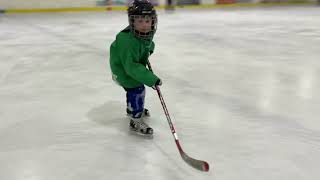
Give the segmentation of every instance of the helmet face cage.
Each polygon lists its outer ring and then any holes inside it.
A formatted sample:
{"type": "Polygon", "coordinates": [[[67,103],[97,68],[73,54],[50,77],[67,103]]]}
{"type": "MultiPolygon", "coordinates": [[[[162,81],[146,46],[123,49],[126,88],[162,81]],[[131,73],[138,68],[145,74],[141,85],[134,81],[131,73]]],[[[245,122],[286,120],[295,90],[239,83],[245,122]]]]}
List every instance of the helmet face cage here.
{"type": "Polygon", "coordinates": [[[128,9],[128,13],[129,25],[132,33],[137,37],[146,40],[152,40],[157,28],[157,15],[153,5],[152,4],[149,0],[133,0],[129,5],[128,9]],[[151,20],[151,27],[148,27],[150,23],[151,20]],[[139,26],[144,26],[143,28],[139,26]]]}
{"type": "Polygon", "coordinates": [[[157,27],[157,15],[155,14],[151,15],[129,15],[129,23],[131,31],[135,36],[144,40],[152,40],[153,37],[156,31],[157,27]],[[135,21],[140,21],[138,20],[147,21],[151,21],[150,25],[150,29],[147,29],[150,31],[144,32],[139,31],[136,27],[138,25],[135,25],[135,21]]]}

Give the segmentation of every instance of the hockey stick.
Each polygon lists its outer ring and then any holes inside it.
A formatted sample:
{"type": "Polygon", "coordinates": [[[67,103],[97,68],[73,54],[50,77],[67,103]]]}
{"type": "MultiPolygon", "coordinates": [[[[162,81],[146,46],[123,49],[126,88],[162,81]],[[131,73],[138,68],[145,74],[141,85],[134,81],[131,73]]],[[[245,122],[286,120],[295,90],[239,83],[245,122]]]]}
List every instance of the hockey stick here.
{"type": "MultiPolygon", "coordinates": [[[[162,95],[160,90],[159,86],[155,86],[156,90],[163,108],[165,114],[169,125],[176,144],[180,154],[183,160],[188,164],[196,169],[200,170],[201,171],[209,171],[209,165],[207,162],[199,160],[192,158],[185,153],[182,148],[179,142],[179,140],[177,134],[173,125],[168,111],[162,95]]],[[[153,72],[150,62],[148,60],[147,64],[150,71],[153,72]]]]}

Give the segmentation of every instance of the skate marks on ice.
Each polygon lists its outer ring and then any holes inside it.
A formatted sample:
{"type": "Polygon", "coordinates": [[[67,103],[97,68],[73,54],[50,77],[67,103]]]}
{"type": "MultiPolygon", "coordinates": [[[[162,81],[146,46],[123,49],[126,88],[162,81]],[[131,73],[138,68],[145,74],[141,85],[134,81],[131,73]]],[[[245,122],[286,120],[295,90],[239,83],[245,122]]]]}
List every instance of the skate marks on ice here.
{"type": "Polygon", "coordinates": [[[260,145],[268,146],[270,143],[277,144],[281,142],[289,145],[296,143],[313,151],[320,147],[320,133],[318,130],[310,128],[303,123],[308,119],[304,119],[298,116],[294,113],[289,114],[278,111],[267,112],[264,109],[242,97],[229,96],[222,93],[204,91],[199,89],[195,95],[193,88],[185,88],[184,93],[196,96],[204,101],[210,102],[214,102],[214,105],[234,115],[240,119],[229,119],[228,121],[233,122],[230,124],[237,124],[237,130],[240,130],[247,134],[254,139],[261,136],[260,145]],[[279,141],[269,141],[273,138],[279,141]]]}
{"type": "Polygon", "coordinates": [[[111,135],[132,136],[137,136],[137,138],[153,139],[153,136],[147,136],[141,135],[138,133],[130,130],[129,125],[129,117],[127,117],[126,112],[126,108],[125,103],[123,103],[116,101],[109,101],[97,107],[95,107],[88,112],[87,115],[89,119],[103,126],[103,128],[107,128],[108,133],[111,133],[111,135]]]}
{"type": "Polygon", "coordinates": [[[121,104],[121,102],[113,101],[109,101],[97,107],[92,108],[87,114],[87,117],[91,120],[101,125],[103,125],[103,127],[107,128],[110,133],[115,134],[123,135],[122,131],[123,132],[128,132],[129,121],[126,116],[125,113],[125,104],[121,104]]]}
{"type": "MultiPolygon", "coordinates": [[[[136,134],[129,130],[129,120],[125,113],[125,105],[120,102],[114,101],[109,101],[91,109],[87,114],[89,120],[99,124],[105,133],[105,139],[113,139],[112,147],[106,149],[106,155],[111,153],[123,160],[122,155],[128,156],[126,161],[117,162],[129,165],[138,171],[145,169],[152,172],[155,166],[161,172],[163,172],[162,177],[164,175],[168,177],[168,179],[185,179],[186,176],[190,177],[191,174],[186,170],[189,166],[183,167],[184,162],[181,159],[173,144],[169,147],[163,147],[168,143],[155,142],[158,141],[164,141],[163,137],[169,141],[172,140],[167,129],[168,136],[154,136],[154,139],[149,139],[136,134]],[[146,157],[139,156],[135,156],[134,153],[139,153],[137,154],[145,153],[146,157]],[[177,170],[185,175],[182,176],[176,173],[177,170]],[[175,152],[169,154],[167,149],[171,148],[170,152],[175,152]]],[[[146,121],[149,122],[154,119],[147,118],[146,121]]],[[[154,120],[159,122],[159,119],[154,120]]]]}
{"type": "MultiPolygon", "coordinates": [[[[168,170],[173,170],[175,169],[190,177],[191,175],[187,169],[193,169],[188,166],[182,161],[178,152],[173,144],[169,147],[162,147],[169,143],[161,143],[161,141],[172,141],[172,138],[170,134],[170,130],[164,125],[157,126],[157,132],[162,134],[157,135],[156,133],[153,137],[146,137],[142,135],[139,135],[129,130],[129,120],[125,113],[125,105],[120,102],[116,101],[109,101],[101,105],[93,108],[87,113],[89,120],[93,121],[101,125],[105,130],[108,134],[105,139],[113,138],[118,140],[124,143],[127,141],[127,146],[132,146],[136,143],[145,146],[147,142],[148,144],[148,151],[153,154],[155,153],[158,155],[154,158],[157,159],[154,163],[155,166],[159,166],[168,170]],[[167,133],[168,135],[163,136],[162,133],[167,133]],[[163,161],[165,161],[167,165],[165,166],[163,161]],[[152,148],[151,151],[149,148],[152,148]]],[[[162,121],[159,119],[154,119],[150,117],[146,118],[146,122],[151,123],[154,121],[162,121]]],[[[143,149],[147,148],[147,147],[141,147],[143,149]]],[[[177,177],[177,179],[181,179],[181,177],[177,177]]],[[[170,177],[173,175],[171,173],[170,177]]],[[[158,123],[154,123],[159,125],[158,123]]],[[[114,143],[117,144],[117,142],[114,143]]]]}
{"type": "MultiPolygon", "coordinates": [[[[175,167],[181,172],[184,174],[189,177],[192,176],[186,169],[181,167],[181,166],[185,165],[182,159],[181,159],[179,154],[177,150],[177,153],[173,154],[170,155],[158,142],[154,141],[152,143],[162,155],[164,157],[168,160],[168,166],[170,163],[170,165],[175,167]],[[172,157],[174,156],[175,158],[172,157]]],[[[193,169],[186,165],[185,167],[188,168],[193,169]]],[[[173,145],[172,148],[175,148],[173,145]]]]}

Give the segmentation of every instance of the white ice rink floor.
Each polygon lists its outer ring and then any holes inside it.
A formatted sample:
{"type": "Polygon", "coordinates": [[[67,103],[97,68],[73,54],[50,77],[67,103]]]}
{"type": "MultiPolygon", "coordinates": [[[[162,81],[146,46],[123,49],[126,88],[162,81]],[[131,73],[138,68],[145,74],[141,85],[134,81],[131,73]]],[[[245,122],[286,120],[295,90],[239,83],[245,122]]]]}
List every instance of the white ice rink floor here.
{"type": "Polygon", "coordinates": [[[318,180],[320,176],[319,168],[320,154],[320,7],[274,7],[272,8],[250,8],[214,10],[182,10],[169,14],[159,11],[159,24],[155,39],[156,45],[155,53],[150,57],[154,70],[163,80],[162,92],[184,150],[192,157],[208,161],[212,169],[207,173],[195,170],[188,166],[180,157],[156,93],[153,89],[147,88],[146,106],[152,112],[152,118],[148,122],[154,129],[155,135],[152,140],[131,135],[128,130],[128,120],[125,115],[125,92],[111,81],[108,61],[110,44],[114,40],[116,33],[126,26],[127,20],[125,12],[26,14],[9,14],[0,16],[0,180],[140,180],[144,179],[165,180],[318,180]]]}

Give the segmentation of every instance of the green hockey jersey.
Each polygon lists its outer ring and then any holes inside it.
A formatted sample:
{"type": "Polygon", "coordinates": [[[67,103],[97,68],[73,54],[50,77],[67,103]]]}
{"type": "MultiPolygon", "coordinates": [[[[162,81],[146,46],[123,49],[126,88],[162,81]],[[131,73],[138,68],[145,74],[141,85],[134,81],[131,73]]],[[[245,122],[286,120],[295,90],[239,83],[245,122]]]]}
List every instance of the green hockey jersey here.
{"type": "Polygon", "coordinates": [[[149,41],[140,39],[134,36],[128,27],[117,34],[116,39],[110,46],[110,65],[112,73],[113,79],[122,86],[126,88],[132,88],[140,86],[144,84],[150,87],[155,85],[156,82],[159,78],[149,70],[146,67],[149,55],[153,53],[155,45],[153,41],[149,41]]]}

